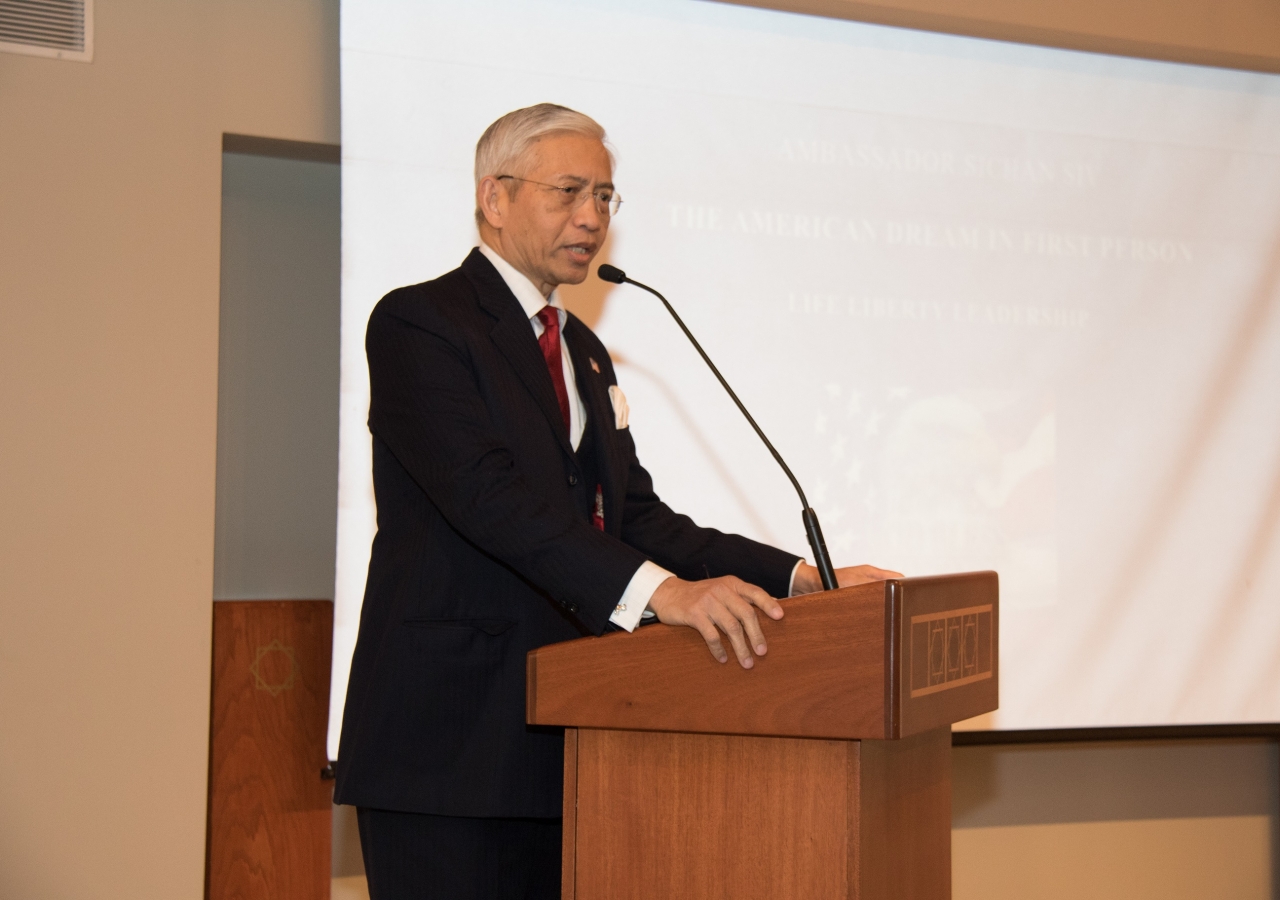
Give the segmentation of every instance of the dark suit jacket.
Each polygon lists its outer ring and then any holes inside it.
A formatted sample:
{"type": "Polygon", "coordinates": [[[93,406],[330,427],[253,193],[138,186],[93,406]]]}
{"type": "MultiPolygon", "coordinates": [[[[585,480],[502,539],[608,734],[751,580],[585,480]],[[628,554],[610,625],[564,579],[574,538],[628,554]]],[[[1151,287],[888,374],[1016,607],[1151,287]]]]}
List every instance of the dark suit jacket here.
{"type": "Polygon", "coordinates": [[[475,249],[460,267],[437,280],[393,291],[381,300],[369,319],[366,341],[371,391],[369,421],[378,522],[346,701],[337,770],[336,802],[367,807],[460,816],[556,817],[561,814],[563,733],[525,725],[525,655],[535,647],[602,632],[633,574],[646,558],[687,579],[733,574],[784,597],[796,556],[750,540],[699,527],[658,500],[627,429],[617,430],[607,388],[617,382],[606,349],[588,328],[570,314],[563,332],[594,440],[605,511],[605,531],[594,529],[576,492],[589,490],[565,432],[548,370],[525,312],[493,266],[475,249]]]}

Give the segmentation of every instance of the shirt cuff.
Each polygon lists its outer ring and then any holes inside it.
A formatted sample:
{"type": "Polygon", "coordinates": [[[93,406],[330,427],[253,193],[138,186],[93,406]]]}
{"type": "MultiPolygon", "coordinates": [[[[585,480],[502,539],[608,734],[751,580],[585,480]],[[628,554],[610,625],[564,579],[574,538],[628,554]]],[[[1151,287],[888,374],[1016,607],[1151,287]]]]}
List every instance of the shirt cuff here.
{"type": "Polygon", "coordinates": [[[660,585],[674,574],[646,559],[634,574],[609,620],[613,624],[629,632],[633,632],[647,608],[649,600],[660,585]]]}
{"type": "Polygon", "coordinates": [[[796,576],[801,565],[806,561],[803,559],[798,560],[792,570],[789,581],[788,596],[796,596],[794,585],[796,576]]]}

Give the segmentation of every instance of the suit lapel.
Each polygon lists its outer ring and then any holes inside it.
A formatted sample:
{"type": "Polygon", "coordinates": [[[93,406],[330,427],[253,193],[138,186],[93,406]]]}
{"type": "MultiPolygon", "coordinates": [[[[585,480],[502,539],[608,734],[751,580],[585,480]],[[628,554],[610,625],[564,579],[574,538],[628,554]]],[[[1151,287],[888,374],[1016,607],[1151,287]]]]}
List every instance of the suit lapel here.
{"type": "Polygon", "coordinates": [[[523,309],[492,264],[476,248],[464,261],[462,269],[476,287],[480,306],[497,320],[489,335],[541,409],[563,450],[571,456],[573,451],[564,428],[562,416],[545,360],[523,309]]]}
{"type": "Polygon", "coordinates": [[[615,419],[605,376],[591,366],[587,353],[586,326],[570,313],[563,331],[564,345],[568,348],[574,367],[577,389],[587,411],[586,427],[593,430],[602,489],[604,494],[606,531],[620,537],[621,529],[622,491],[625,475],[616,454],[615,419]]]}

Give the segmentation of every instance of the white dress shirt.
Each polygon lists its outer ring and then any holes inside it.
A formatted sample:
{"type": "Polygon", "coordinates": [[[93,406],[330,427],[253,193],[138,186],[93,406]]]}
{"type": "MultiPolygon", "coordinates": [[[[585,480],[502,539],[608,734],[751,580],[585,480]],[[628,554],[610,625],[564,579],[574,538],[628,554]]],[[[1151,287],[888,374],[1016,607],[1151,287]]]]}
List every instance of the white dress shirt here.
{"type": "MultiPolygon", "coordinates": [[[[482,241],[478,249],[494,266],[521,305],[530,322],[536,337],[540,337],[545,327],[537,315],[547,304],[557,309],[562,335],[567,316],[555,291],[546,299],[531,281],[482,241]]],[[[642,617],[652,617],[653,613],[647,610],[649,600],[660,584],[674,574],[647,559],[634,574],[610,618],[611,622],[629,632],[635,629],[642,617]]],[[[576,386],[576,378],[570,355],[562,340],[561,362],[569,401],[570,417],[569,432],[571,445],[576,452],[585,430],[587,411],[576,386]]]]}

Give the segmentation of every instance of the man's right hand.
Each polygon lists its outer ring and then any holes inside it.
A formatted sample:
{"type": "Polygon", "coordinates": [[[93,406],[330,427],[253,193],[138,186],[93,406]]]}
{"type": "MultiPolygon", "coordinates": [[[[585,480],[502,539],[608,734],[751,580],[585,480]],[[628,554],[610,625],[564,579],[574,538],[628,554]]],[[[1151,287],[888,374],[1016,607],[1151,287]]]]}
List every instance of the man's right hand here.
{"type": "Polygon", "coordinates": [[[721,663],[727,662],[728,656],[721,640],[721,633],[728,636],[741,667],[750,669],[754,664],[752,651],[761,656],[767,652],[767,646],[754,609],[759,608],[776,621],[784,616],[782,606],[765,591],[738,578],[729,576],[693,582],[685,581],[673,576],[662,582],[649,600],[649,607],[662,623],[692,627],[701,634],[714,657],[721,663]]]}

